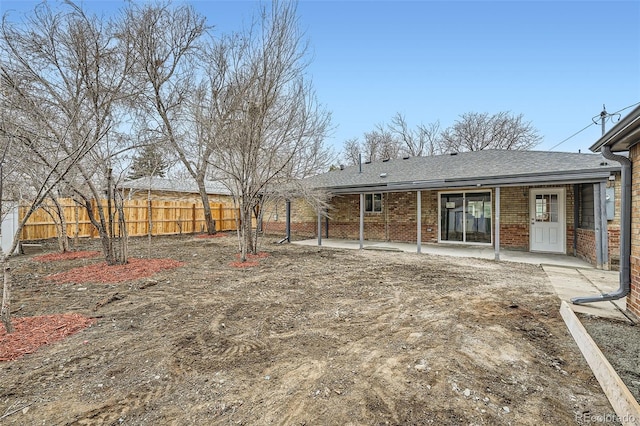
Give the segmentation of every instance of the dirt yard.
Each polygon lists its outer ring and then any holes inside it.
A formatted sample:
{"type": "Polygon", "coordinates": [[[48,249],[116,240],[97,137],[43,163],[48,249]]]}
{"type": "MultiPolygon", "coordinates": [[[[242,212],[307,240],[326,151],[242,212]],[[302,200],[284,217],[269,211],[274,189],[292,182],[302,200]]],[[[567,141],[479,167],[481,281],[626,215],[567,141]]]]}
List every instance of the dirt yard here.
{"type": "MultiPolygon", "coordinates": [[[[531,265],[376,251],[352,251],[273,244],[274,239],[265,239],[261,250],[269,254],[254,261],[257,267],[234,267],[236,239],[177,237],[153,240],[153,258],[169,258],[184,264],[146,278],[115,283],[56,283],[46,276],[102,262],[99,257],[36,263],[32,255],[13,259],[15,317],[75,313],[96,319],[94,325],[18,359],[0,363],[0,424],[38,425],[172,425],[195,424],[296,425],[461,424],[494,425],[589,424],[595,416],[612,415],[613,411],[558,314],[559,302],[541,269],[531,265]]],[[[145,258],[148,252],[145,238],[131,242],[131,257],[145,258]]],[[[97,250],[97,242],[88,242],[81,249],[97,250]]]]}

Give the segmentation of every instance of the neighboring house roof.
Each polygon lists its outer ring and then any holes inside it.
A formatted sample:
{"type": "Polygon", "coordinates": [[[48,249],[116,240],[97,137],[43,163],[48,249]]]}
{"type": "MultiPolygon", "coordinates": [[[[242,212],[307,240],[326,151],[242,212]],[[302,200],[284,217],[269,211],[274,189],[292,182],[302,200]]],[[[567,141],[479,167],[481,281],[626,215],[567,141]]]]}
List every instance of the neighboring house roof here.
{"type": "Polygon", "coordinates": [[[606,180],[610,174],[620,170],[620,166],[614,162],[610,162],[599,155],[590,154],[534,151],[497,150],[485,150],[435,156],[402,158],[363,164],[361,174],[358,165],[314,176],[305,180],[310,187],[336,193],[375,192],[496,185],[511,185],[590,182],[606,180]]]}
{"type": "Polygon", "coordinates": [[[638,106],[627,115],[623,119],[619,121],[594,144],[589,149],[594,152],[599,152],[603,146],[609,146],[612,151],[628,151],[630,147],[640,142],[640,106],[638,106]]]}
{"type": "MultiPolygon", "coordinates": [[[[196,184],[192,179],[186,180],[178,180],[155,177],[151,177],[151,183],[148,177],[144,177],[135,180],[123,182],[120,187],[124,189],[141,190],[147,190],[150,188],[154,191],[167,191],[185,193],[200,193],[196,184]]],[[[215,194],[220,195],[231,195],[231,193],[220,181],[206,181],[205,186],[207,193],[211,195],[215,194]]]]}

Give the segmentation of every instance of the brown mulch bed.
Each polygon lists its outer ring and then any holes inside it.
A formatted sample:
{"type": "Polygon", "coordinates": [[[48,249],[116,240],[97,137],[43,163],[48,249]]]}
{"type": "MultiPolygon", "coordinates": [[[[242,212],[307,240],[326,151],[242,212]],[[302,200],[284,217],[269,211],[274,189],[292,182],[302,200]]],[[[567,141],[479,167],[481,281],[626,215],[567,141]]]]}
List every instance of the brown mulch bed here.
{"type": "Polygon", "coordinates": [[[13,318],[12,322],[15,332],[7,335],[4,325],[0,324],[0,361],[7,361],[14,360],[26,354],[33,353],[40,347],[60,340],[68,336],[76,333],[92,325],[96,320],[79,314],[72,313],[68,314],[63,314],[13,318]]]}
{"type": "Polygon", "coordinates": [[[69,283],[78,283],[78,284],[90,282],[107,283],[118,283],[151,276],[157,272],[182,266],[185,263],[171,259],[144,259],[130,258],[127,264],[121,265],[108,265],[104,262],[96,264],[72,269],[65,272],[49,275],[47,279],[58,284],[69,283]]]}
{"type": "Polygon", "coordinates": [[[101,253],[98,251],[69,251],[71,252],[59,253],[52,253],[36,256],[31,259],[40,262],[47,262],[69,260],[92,258],[100,256],[101,253]]]}

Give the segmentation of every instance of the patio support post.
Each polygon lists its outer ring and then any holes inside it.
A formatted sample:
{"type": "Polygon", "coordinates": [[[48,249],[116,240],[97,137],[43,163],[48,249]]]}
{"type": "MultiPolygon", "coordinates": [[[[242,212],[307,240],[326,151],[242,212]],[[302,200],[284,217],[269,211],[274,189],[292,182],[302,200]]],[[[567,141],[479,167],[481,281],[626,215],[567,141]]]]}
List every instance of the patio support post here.
{"type": "Polygon", "coordinates": [[[328,239],[329,239],[329,219],[328,215],[326,216],[325,217],[325,238],[328,239]]]}
{"type": "Polygon", "coordinates": [[[364,210],[365,198],[364,193],[360,193],[360,207],[359,228],[359,248],[363,250],[364,240],[364,210]]]}
{"type": "Polygon", "coordinates": [[[498,261],[500,260],[500,192],[501,188],[496,186],[495,191],[495,209],[494,238],[495,260],[498,261]]]}
{"type": "Polygon", "coordinates": [[[417,253],[421,253],[421,209],[422,211],[421,202],[421,192],[419,189],[417,192],[417,247],[417,253]]]}
{"type": "Polygon", "coordinates": [[[318,207],[317,220],[317,230],[318,246],[322,246],[322,217],[321,212],[323,211],[319,208],[318,207]]]}
{"type": "Polygon", "coordinates": [[[609,270],[610,268],[609,262],[608,231],[608,226],[606,210],[606,183],[602,181],[599,185],[600,194],[601,228],[601,235],[602,257],[602,264],[604,269],[609,270]]]}
{"type": "Polygon", "coordinates": [[[593,184],[594,202],[594,225],[596,257],[596,269],[602,269],[602,238],[601,227],[602,223],[601,218],[601,214],[600,185],[597,183],[593,184]]]}

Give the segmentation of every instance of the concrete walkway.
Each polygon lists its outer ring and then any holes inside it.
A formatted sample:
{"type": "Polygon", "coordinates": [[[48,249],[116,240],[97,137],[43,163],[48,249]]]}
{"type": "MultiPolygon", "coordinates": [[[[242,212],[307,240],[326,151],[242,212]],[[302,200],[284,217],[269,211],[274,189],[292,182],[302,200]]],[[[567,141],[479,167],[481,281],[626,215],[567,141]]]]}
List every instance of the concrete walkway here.
{"type": "MultiPolygon", "coordinates": [[[[540,265],[548,276],[551,284],[561,300],[567,301],[574,312],[627,321],[631,321],[624,313],[626,309],[626,298],[613,302],[596,302],[583,305],[576,305],[571,303],[570,299],[574,297],[597,295],[614,291],[619,287],[619,271],[605,271],[596,269],[590,264],[576,257],[556,254],[536,253],[508,250],[500,250],[500,261],[526,263],[540,265]]],[[[421,254],[426,254],[461,257],[469,257],[495,260],[494,247],[465,245],[439,244],[430,244],[426,243],[421,245],[421,254]]],[[[363,248],[367,250],[378,250],[417,253],[417,244],[405,243],[365,241],[363,248]]],[[[321,247],[349,249],[359,249],[359,241],[335,239],[322,239],[321,247]]],[[[318,246],[317,238],[299,241],[292,241],[293,244],[312,246],[318,246]]]]}
{"type": "Polygon", "coordinates": [[[571,298],[581,296],[597,296],[617,290],[619,286],[619,272],[593,269],[573,268],[567,268],[550,265],[541,265],[549,278],[551,283],[560,299],[566,301],[574,312],[632,322],[631,318],[626,316],[626,297],[615,301],[595,302],[582,305],[571,304],[571,298]]]}

